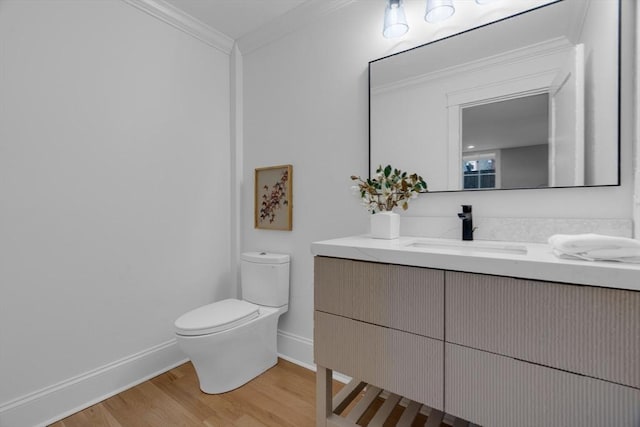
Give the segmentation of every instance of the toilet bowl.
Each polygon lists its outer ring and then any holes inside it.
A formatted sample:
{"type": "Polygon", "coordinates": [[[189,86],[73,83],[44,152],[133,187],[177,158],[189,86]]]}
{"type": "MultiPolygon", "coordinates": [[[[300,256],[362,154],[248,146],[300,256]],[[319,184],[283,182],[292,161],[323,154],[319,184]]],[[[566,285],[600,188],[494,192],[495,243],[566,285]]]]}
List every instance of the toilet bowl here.
{"type": "Polygon", "coordinates": [[[241,287],[243,291],[243,300],[227,299],[203,306],[190,311],[179,317],[175,322],[175,329],[177,342],[182,351],[189,357],[195,368],[202,391],[209,394],[223,393],[239,387],[262,373],[277,363],[277,328],[279,316],[288,310],[289,275],[289,256],[285,255],[253,252],[241,255],[241,287]]]}

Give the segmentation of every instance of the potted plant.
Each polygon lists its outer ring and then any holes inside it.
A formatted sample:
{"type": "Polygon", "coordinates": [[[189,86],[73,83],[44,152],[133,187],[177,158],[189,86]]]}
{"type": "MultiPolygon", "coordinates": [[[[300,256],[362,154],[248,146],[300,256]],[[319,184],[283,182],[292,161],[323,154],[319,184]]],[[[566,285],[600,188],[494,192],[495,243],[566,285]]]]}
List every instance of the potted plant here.
{"type": "Polygon", "coordinates": [[[392,210],[398,206],[404,210],[408,209],[409,200],[417,197],[418,193],[427,191],[427,185],[423,178],[416,174],[409,174],[389,165],[385,167],[379,166],[374,177],[365,179],[354,175],[350,178],[358,184],[351,188],[362,200],[363,205],[372,213],[371,220],[371,235],[375,238],[393,239],[399,237],[399,215],[392,210]]]}

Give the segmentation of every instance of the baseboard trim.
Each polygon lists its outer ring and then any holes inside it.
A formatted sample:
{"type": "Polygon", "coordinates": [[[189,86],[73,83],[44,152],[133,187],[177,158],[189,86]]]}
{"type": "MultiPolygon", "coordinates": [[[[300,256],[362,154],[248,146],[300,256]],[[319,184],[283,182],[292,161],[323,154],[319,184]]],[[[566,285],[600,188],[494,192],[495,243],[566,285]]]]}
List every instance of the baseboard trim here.
{"type": "Polygon", "coordinates": [[[304,367],[308,369],[315,370],[315,366],[313,362],[313,340],[279,329],[278,328],[277,337],[277,347],[279,356],[286,360],[304,367]]]}
{"type": "Polygon", "coordinates": [[[46,426],[154,377],[184,363],[188,360],[179,349],[175,338],[165,342],[79,375],[41,389],[0,405],[0,427],[17,426],[46,426]]]}
{"type": "MultiPolygon", "coordinates": [[[[317,368],[313,360],[313,340],[287,332],[282,330],[278,330],[278,356],[283,359],[312,371],[316,372],[317,368]]],[[[347,384],[352,378],[334,371],[333,378],[338,381],[347,384]]]]}

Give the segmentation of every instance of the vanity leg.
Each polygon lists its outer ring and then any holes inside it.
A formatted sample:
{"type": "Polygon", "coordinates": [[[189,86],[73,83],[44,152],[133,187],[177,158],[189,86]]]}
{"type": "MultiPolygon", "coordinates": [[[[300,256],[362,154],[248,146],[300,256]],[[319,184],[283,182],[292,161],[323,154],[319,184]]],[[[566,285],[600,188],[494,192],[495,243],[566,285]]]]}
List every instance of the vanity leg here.
{"type": "Polygon", "coordinates": [[[326,427],[327,423],[327,418],[331,416],[333,410],[332,405],[332,370],[321,366],[317,364],[316,379],[316,419],[317,417],[316,426],[319,427],[326,427]]]}

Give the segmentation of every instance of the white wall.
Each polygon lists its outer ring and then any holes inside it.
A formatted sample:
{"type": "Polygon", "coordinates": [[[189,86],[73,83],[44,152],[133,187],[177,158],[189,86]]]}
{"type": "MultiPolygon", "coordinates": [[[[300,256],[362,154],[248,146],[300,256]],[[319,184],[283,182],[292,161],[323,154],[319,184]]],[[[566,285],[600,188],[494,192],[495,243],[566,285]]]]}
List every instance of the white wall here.
{"type": "MultiPolygon", "coordinates": [[[[143,352],[152,359],[157,346],[170,353],[161,363],[175,363],[184,357],[173,346],[173,320],[190,308],[230,295],[230,233],[229,60],[229,56],[118,0],[82,2],[72,0],[42,1],[2,0],[0,8],[0,312],[0,426],[28,425],[53,415],[42,408],[46,399],[78,380],[88,380],[94,370],[107,369],[143,352]],[[28,422],[19,417],[40,399],[28,422]]],[[[134,371],[126,378],[108,377],[118,387],[117,381],[134,381],[143,373],[134,371]]],[[[61,410],[68,402],[62,402],[50,411],[61,410]]]]}
{"type": "MultiPolygon", "coordinates": [[[[290,312],[279,323],[284,333],[311,339],[313,331],[313,262],[309,247],[312,241],[367,232],[368,216],[350,192],[350,174],[366,175],[368,167],[367,66],[370,60],[429,41],[415,37],[421,32],[412,30],[401,42],[382,39],[381,31],[383,9],[378,2],[361,1],[351,3],[340,11],[244,56],[244,143],[243,203],[245,213],[253,210],[252,174],[255,167],[291,163],[294,167],[294,223],[292,232],[254,230],[251,216],[244,218],[242,249],[248,250],[260,249],[292,253],[292,283],[290,312]]],[[[631,147],[631,91],[623,88],[622,185],[618,187],[500,191],[476,193],[471,192],[428,194],[418,199],[409,210],[410,215],[421,217],[425,224],[435,217],[455,217],[460,204],[472,204],[475,214],[492,217],[585,218],[632,218],[631,147]]],[[[626,69],[623,84],[629,89],[631,77],[626,69]]],[[[622,58],[634,58],[628,44],[622,58]]],[[[416,27],[427,24],[414,22],[416,27]]]]}

